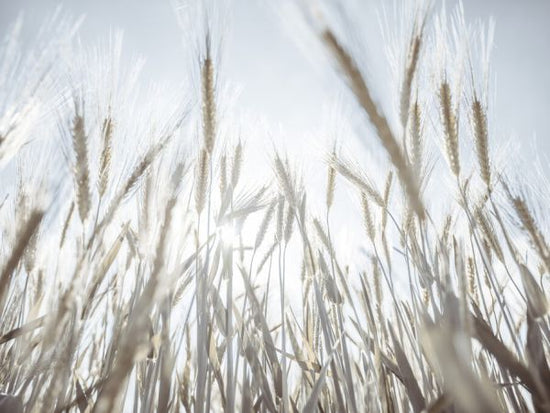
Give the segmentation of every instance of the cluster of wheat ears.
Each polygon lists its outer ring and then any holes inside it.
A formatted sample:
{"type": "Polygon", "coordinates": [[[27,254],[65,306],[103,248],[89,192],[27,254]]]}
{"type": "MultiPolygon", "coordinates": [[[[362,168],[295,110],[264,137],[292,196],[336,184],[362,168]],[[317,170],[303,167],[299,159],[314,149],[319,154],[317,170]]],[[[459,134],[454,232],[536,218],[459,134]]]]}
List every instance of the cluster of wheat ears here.
{"type": "MultiPolygon", "coordinates": [[[[505,166],[493,162],[495,134],[489,114],[490,95],[485,67],[490,31],[466,24],[460,9],[452,16],[422,1],[404,6],[393,61],[396,92],[368,81],[368,62],[381,57],[360,55],[361,41],[350,25],[338,24],[325,8],[295,7],[343,84],[343,89],[366,128],[362,138],[381,150],[387,179],[369,178],[372,165],[344,156],[337,145],[329,145],[318,167],[327,170],[323,200],[313,209],[314,189],[304,185],[295,165],[276,144],[271,156],[273,180],[252,186],[247,176],[246,137],[235,138],[231,110],[223,107],[224,91],[218,67],[221,45],[214,4],[178,8],[180,15],[199,10],[200,19],[188,18],[186,41],[193,44],[189,78],[197,91],[179,101],[152,87],[145,95],[134,94],[139,61],[127,68],[120,59],[120,40],[115,36],[108,45],[87,49],[74,39],[78,25],[58,11],[39,36],[36,48],[24,49],[19,42],[20,20],[7,35],[0,52],[0,158],[2,175],[0,289],[0,404],[7,411],[50,412],[281,411],[550,412],[550,337],[547,296],[550,252],[529,188],[510,183],[505,166]],[[365,225],[360,246],[339,240],[330,223],[344,210],[348,218],[339,225],[365,225]],[[339,201],[340,187],[358,196],[358,217],[339,201]],[[396,104],[381,107],[374,94],[396,104]],[[444,208],[436,208],[433,196],[443,198],[444,208]]],[[[352,138],[343,134],[334,138],[340,144],[352,138]]]]}

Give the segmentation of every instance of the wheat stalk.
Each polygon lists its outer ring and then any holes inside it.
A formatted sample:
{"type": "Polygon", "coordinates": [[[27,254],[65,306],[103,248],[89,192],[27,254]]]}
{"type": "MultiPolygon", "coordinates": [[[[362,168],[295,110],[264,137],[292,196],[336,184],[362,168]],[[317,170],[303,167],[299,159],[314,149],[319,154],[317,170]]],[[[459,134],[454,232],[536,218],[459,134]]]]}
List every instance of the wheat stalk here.
{"type": "Polygon", "coordinates": [[[377,106],[372,99],[370,91],[359,70],[351,57],[339,43],[331,31],[327,29],[323,33],[323,39],[329,50],[334,56],[339,64],[340,68],[345,75],[356,98],[368,116],[370,121],[375,128],[380,141],[388,154],[392,163],[396,168],[401,182],[408,196],[412,206],[420,219],[424,218],[425,212],[420,197],[418,185],[403,154],[401,149],[393,134],[385,117],[380,112],[377,106]]]}

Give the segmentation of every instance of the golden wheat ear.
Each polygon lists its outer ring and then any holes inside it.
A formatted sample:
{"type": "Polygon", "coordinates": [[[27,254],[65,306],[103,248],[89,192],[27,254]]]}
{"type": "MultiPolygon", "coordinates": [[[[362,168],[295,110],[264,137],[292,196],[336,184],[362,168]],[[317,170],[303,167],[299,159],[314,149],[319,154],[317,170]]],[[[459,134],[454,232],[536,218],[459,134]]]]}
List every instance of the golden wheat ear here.
{"type": "Polygon", "coordinates": [[[88,216],[90,209],[91,201],[88,157],[88,140],[85,129],[85,119],[82,110],[76,102],[75,104],[75,111],[72,122],[71,133],[74,154],[75,154],[74,172],[76,196],[76,202],[81,221],[84,222],[88,216]]]}
{"type": "Polygon", "coordinates": [[[471,105],[471,113],[472,125],[474,132],[474,140],[481,178],[489,190],[492,188],[491,175],[491,169],[489,151],[487,117],[486,110],[476,95],[474,95],[474,99],[471,105]]]}
{"type": "Polygon", "coordinates": [[[441,122],[443,126],[444,136],[444,141],[447,157],[451,171],[457,178],[460,174],[459,146],[458,133],[458,121],[452,99],[451,89],[449,83],[445,80],[440,84],[439,91],[439,102],[441,122]]]}
{"type": "Polygon", "coordinates": [[[209,154],[212,154],[216,137],[216,117],[215,74],[214,65],[211,54],[211,44],[210,35],[207,33],[206,40],[206,54],[201,64],[202,117],[203,121],[203,134],[205,146],[209,154]]]}
{"type": "Polygon", "coordinates": [[[103,121],[101,133],[102,139],[102,149],[100,159],[100,164],[98,182],[98,191],[100,198],[105,194],[109,181],[109,177],[111,165],[112,151],[112,140],[114,128],[114,122],[110,113],[103,121]]]}

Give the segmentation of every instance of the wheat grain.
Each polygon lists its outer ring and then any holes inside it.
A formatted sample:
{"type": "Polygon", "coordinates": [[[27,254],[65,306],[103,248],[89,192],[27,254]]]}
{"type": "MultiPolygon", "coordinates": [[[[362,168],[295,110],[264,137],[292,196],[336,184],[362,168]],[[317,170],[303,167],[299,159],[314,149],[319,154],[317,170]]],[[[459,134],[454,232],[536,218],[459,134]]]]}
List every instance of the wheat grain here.
{"type": "Polygon", "coordinates": [[[414,76],[416,72],[422,41],[422,33],[413,37],[409,45],[408,57],[405,69],[405,75],[401,86],[400,101],[400,114],[401,122],[404,131],[406,130],[409,117],[409,110],[411,94],[411,89],[414,76]]]}
{"type": "Polygon", "coordinates": [[[98,192],[101,198],[105,193],[109,180],[109,174],[111,165],[112,147],[112,138],[114,125],[111,117],[109,114],[103,122],[102,129],[102,138],[103,145],[101,154],[100,159],[100,164],[98,184],[98,192]]]}
{"type": "Polygon", "coordinates": [[[195,208],[196,212],[200,215],[204,208],[206,200],[207,192],[208,181],[209,167],[209,157],[208,153],[206,149],[202,149],[199,155],[197,163],[195,175],[196,177],[195,202],[195,208]]]}
{"type": "Polygon", "coordinates": [[[372,218],[368,201],[366,194],[363,193],[361,196],[362,207],[363,219],[364,226],[367,234],[370,240],[374,242],[375,236],[375,228],[374,223],[372,218]]]}
{"type": "Polygon", "coordinates": [[[212,60],[211,53],[210,37],[207,35],[206,44],[206,55],[201,65],[202,95],[202,106],[203,128],[204,142],[207,153],[212,154],[213,149],[216,137],[216,109],[215,86],[215,79],[214,64],[212,60]]]}
{"type": "Polygon", "coordinates": [[[445,138],[444,141],[448,160],[452,173],[457,177],[459,176],[460,172],[459,151],[458,142],[458,122],[453,105],[451,93],[451,89],[449,84],[446,80],[441,83],[439,90],[439,98],[441,118],[443,126],[445,138]]]}
{"type": "Polygon", "coordinates": [[[422,159],[423,147],[422,117],[420,106],[417,100],[415,101],[410,112],[411,121],[410,124],[410,158],[412,167],[418,178],[416,179],[420,179],[423,165],[423,157],[422,159]]]}
{"type": "Polygon", "coordinates": [[[76,107],[71,130],[73,148],[75,155],[75,163],[74,167],[76,191],[76,196],[79,215],[82,222],[86,221],[90,208],[90,202],[89,170],[88,159],[87,138],[85,130],[85,125],[84,116],[78,112],[80,110],[76,107]]]}
{"type": "Polygon", "coordinates": [[[486,111],[476,96],[474,96],[471,109],[474,134],[474,139],[481,177],[483,181],[490,190],[491,187],[491,177],[489,157],[488,138],[488,132],[486,111]]]}

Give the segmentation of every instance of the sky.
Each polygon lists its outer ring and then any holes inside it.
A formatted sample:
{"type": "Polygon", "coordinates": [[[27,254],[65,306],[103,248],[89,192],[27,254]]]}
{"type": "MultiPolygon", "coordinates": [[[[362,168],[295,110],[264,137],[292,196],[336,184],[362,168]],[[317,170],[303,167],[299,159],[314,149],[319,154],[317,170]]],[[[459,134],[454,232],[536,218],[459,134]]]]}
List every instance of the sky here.
{"type": "MultiPolygon", "coordinates": [[[[276,11],[277,3],[264,0],[233,0],[231,8],[231,21],[223,55],[225,76],[240,87],[241,93],[239,102],[242,106],[263,114],[272,122],[281,124],[287,129],[306,130],[317,123],[322,115],[321,104],[329,99],[324,92],[330,87],[299,48],[288,32],[283,29],[276,11]]],[[[496,115],[502,130],[516,136],[527,147],[537,144],[537,148],[546,153],[550,148],[550,122],[546,119],[550,112],[550,78],[547,73],[550,50],[550,0],[465,0],[464,4],[467,19],[487,19],[492,16],[496,21],[495,45],[492,62],[497,84],[496,115]]],[[[23,10],[25,15],[27,33],[32,33],[42,19],[60,2],[67,11],[77,15],[86,14],[86,19],[81,31],[82,37],[91,40],[107,34],[111,28],[124,29],[124,44],[126,49],[143,55],[147,58],[146,74],[152,78],[173,81],[180,81],[183,59],[182,36],[169,0],[66,0],[62,2],[55,0],[0,0],[0,27],[4,29],[23,10]]],[[[365,16],[365,21],[377,25],[375,12],[365,16]]],[[[374,6],[380,2],[369,0],[374,6]]]]}

